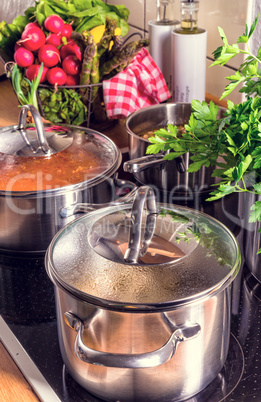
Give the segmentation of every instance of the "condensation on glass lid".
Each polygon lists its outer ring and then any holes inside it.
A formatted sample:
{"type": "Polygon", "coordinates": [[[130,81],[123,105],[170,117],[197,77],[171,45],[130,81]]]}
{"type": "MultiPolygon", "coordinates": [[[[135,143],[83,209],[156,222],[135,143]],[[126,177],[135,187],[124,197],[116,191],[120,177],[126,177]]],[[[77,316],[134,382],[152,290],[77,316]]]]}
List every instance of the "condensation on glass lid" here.
{"type": "MultiPolygon", "coordinates": [[[[174,226],[177,225],[176,235],[178,243],[187,243],[187,234],[178,229],[184,227],[187,216],[199,231],[193,232],[194,225],[190,228],[194,237],[192,241],[196,243],[196,247],[184,257],[166,263],[154,264],[140,264],[132,265],[106,258],[96,252],[92,245],[94,240],[93,233],[107,235],[111,232],[111,227],[101,229],[98,224],[104,216],[110,215],[103,210],[87,214],[67,226],[59,235],[55,243],[51,254],[53,270],[58,281],[64,287],[78,295],[80,290],[82,297],[90,296],[115,302],[144,304],[145,303],[161,303],[187,299],[220,285],[223,281],[227,283],[227,279],[233,276],[240,266],[239,248],[234,238],[227,229],[216,221],[209,219],[207,215],[192,211],[182,218],[182,207],[174,210],[162,210],[160,215],[169,221],[174,220],[174,226]],[[94,226],[101,231],[93,231],[94,226]]],[[[109,222],[115,224],[129,219],[131,207],[124,205],[120,211],[117,207],[107,208],[111,214],[109,222]]]]}
{"type": "MultiPolygon", "coordinates": [[[[141,239],[145,238],[145,231],[151,231],[149,242],[144,252],[140,252],[136,263],[139,265],[152,265],[170,263],[185,257],[193,251],[197,247],[200,235],[199,230],[193,222],[188,220],[183,217],[183,222],[179,216],[177,220],[172,216],[167,217],[159,214],[153,222],[148,223],[146,215],[144,212],[141,227],[141,239]],[[150,223],[151,228],[147,228],[150,223]]],[[[107,259],[120,263],[127,263],[125,259],[125,254],[129,245],[130,231],[133,224],[130,214],[117,213],[109,214],[104,216],[95,222],[90,229],[88,241],[95,252],[107,259]]]]}

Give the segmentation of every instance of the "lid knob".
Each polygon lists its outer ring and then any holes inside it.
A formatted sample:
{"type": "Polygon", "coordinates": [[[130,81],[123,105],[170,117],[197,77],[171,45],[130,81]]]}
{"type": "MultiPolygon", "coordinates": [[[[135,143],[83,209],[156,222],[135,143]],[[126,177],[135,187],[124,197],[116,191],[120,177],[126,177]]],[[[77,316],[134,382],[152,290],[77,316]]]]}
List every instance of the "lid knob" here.
{"type": "Polygon", "coordinates": [[[64,125],[62,126],[57,126],[47,125],[46,130],[41,117],[36,107],[29,104],[27,105],[22,105],[18,125],[8,127],[4,127],[1,131],[0,152],[5,154],[22,156],[23,157],[48,156],[61,151],[69,147],[73,141],[72,130],[64,125]],[[27,124],[27,118],[28,112],[30,112],[34,122],[34,124],[27,124]]]}
{"type": "Polygon", "coordinates": [[[141,186],[137,191],[133,203],[131,214],[131,218],[132,224],[130,228],[128,248],[127,249],[124,256],[124,260],[128,263],[137,263],[139,256],[144,256],[147,250],[152,238],[154,233],[156,220],[158,211],[157,211],[155,194],[152,188],[148,186],[141,186]],[[142,230],[142,215],[145,205],[145,201],[149,213],[146,219],[145,231],[142,243],[141,244],[142,230]]]}
{"type": "MultiPolygon", "coordinates": [[[[51,155],[52,151],[46,139],[44,127],[41,116],[35,106],[31,105],[23,105],[20,113],[19,118],[18,129],[21,135],[25,142],[29,147],[31,151],[30,153],[34,154],[38,152],[39,148],[47,155],[51,155]],[[36,130],[39,143],[39,147],[37,149],[33,146],[28,138],[27,133],[25,127],[26,127],[28,111],[31,113],[36,127],[36,130]]],[[[27,155],[28,157],[28,150],[27,155]]]]}

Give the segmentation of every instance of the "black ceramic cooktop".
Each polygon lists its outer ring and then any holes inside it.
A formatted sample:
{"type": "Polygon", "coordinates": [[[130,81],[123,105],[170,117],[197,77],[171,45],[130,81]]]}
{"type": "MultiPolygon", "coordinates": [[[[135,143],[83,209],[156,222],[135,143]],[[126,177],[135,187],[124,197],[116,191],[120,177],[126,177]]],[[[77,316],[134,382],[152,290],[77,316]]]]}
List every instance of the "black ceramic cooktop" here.
{"type": "MultiPolygon", "coordinates": [[[[61,401],[99,401],[99,399],[91,395],[74,381],[67,372],[62,360],[60,353],[57,334],[54,295],[52,283],[47,276],[44,266],[44,256],[12,256],[0,254],[0,314],[14,335],[19,341],[57,395],[61,401]]],[[[261,285],[244,266],[234,282],[232,290],[232,324],[228,357],[222,370],[213,382],[205,389],[194,397],[188,400],[192,402],[217,402],[221,401],[234,402],[257,402],[261,401],[261,285]]]]}

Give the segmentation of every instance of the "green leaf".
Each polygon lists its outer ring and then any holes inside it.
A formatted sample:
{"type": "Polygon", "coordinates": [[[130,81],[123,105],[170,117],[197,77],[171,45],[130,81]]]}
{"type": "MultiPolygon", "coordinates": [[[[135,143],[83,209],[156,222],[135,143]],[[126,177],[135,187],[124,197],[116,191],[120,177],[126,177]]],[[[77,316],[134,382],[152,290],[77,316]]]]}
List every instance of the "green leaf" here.
{"type": "Polygon", "coordinates": [[[216,192],[214,196],[207,198],[206,201],[214,201],[224,197],[226,194],[225,194],[221,192],[216,192]]]}
{"type": "Polygon", "coordinates": [[[242,122],[244,123],[241,123],[241,127],[243,131],[244,129],[244,131],[248,129],[248,124],[246,122],[242,122]]]}
{"type": "Polygon", "coordinates": [[[162,143],[164,144],[157,144],[149,145],[146,150],[146,154],[154,154],[158,153],[164,149],[164,145],[166,144],[162,143]]]}
{"type": "Polygon", "coordinates": [[[261,194],[261,183],[255,183],[257,184],[253,184],[253,187],[256,192],[260,194],[261,194]]]}
{"type": "MultiPolygon", "coordinates": [[[[177,131],[177,126],[174,126],[170,124],[168,125],[168,129],[162,128],[156,131],[155,132],[155,136],[160,137],[172,137],[176,138],[178,130],[177,131]]],[[[149,140],[152,140],[150,139],[154,137],[150,137],[149,140]]]]}
{"type": "Polygon", "coordinates": [[[251,155],[249,153],[244,159],[242,162],[242,174],[244,174],[246,172],[252,161],[253,160],[251,155]]]}
{"type": "Polygon", "coordinates": [[[192,163],[190,163],[190,164],[187,171],[190,173],[195,172],[197,172],[207,161],[206,159],[202,159],[202,160],[192,163]]]}
{"type": "Polygon", "coordinates": [[[170,133],[175,137],[177,137],[178,130],[177,126],[175,126],[172,124],[168,124],[167,128],[169,133],[170,133]]]}
{"type": "Polygon", "coordinates": [[[222,52],[223,47],[222,46],[218,47],[215,51],[212,52],[214,59],[215,60],[219,58],[222,52]]]}
{"type": "Polygon", "coordinates": [[[194,111],[194,115],[197,119],[201,119],[206,120],[215,121],[216,119],[219,108],[217,105],[215,105],[213,101],[210,101],[209,105],[204,100],[201,104],[201,102],[197,100],[192,100],[191,106],[193,111],[194,111]]]}
{"type": "Polygon", "coordinates": [[[249,37],[244,35],[240,36],[239,37],[237,40],[237,43],[247,43],[249,39],[249,37]]]}
{"type": "Polygon", "coordinates": [[[209,194],[213,196],[209,198],[208,197],[207,201],[212,201],[217,200],[224,197],[225,196],[230,194],[234,192],[235,191],[235,187],[228,184],[226,185],[220,185],[217,190],[214,191],[209,194]]]}
{"type": "Polygon", "coordinates": [[[225,133],[228,143],[234,148],[236,149],[237,148],[235,142],[234,141],[228,133],[225,133]]]}
{"type": "Polygon", "coordinates": [[[80,11],[76,11],[76,12],[72,14],[72,16],[80,18],[83,17],[92,17],[97,14],[105,13],[104,8],[98,6],[96,7],[92,7],[88,9],[85,9],[80,11]]]}
{"type": "Polygon", "coordinates": [[[261,219],[261,201],[256,201],[255,204],[250,207],[251,212],[252,211],[250,215],[249,222],[253,222],[260,221],[261,219]]]}
{"type": "MultiPolygon", "coordinates": [[[[245,78],[242,76],[240,80],[236,81],[233,81],[225,87],[225,89],[220,98],[220,100],[221,100],[228,96],[245,78]]],[[[229,80],[229,77],[228,78],[229,80]]]]}
{"type": "Polygon", "coordinates": [[[172,160],[182,155],[184,155],[184,152],[169,152],[171,153],[167,153],[164,157],[165,160],[172,160]]]}
{"type": "Polygon", "coordinates": [[[236,71],[233,75],[226,77],[226,79],[233,80],[240,80],[242,78],[242,74],[238,71],[236,71]]]}
{"type": "Polygon", "coordinates": [[[250,38],[254,32],[256,28],[258,22],[259,16],[258,14],[251,26],[248,36],[250,38]]]}
{"type": "Polygon", "coordinates": [[[254,76],[258,75],[257,74],[258,68],[258,62],[254,63],[250,65],[249,66],[249,73],[254,76]]]}
{"type": "Polygon", "coordinates": [[[218,26],[218,30],[221,38],[225,45],[228,45],[228,41],[225,34],[223,29],[222,28],[218,26]]]}

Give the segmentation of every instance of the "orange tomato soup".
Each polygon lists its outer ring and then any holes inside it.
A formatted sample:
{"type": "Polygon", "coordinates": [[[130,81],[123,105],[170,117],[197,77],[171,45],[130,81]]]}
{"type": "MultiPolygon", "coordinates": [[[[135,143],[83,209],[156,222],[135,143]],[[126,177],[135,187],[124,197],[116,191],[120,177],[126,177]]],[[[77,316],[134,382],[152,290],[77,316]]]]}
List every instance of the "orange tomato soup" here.
{"type": "Polygon", "coordinates": [[[0,191],[37,191],[53,189],[82,182],[91,178],[102,172],[107,168],[106,161],[102,156],[84,147],[80,147],[73,144],[63,151],[59,152],[48,157],[43,156],[35,157],[25,157],[0,153],[0,191]]]}

